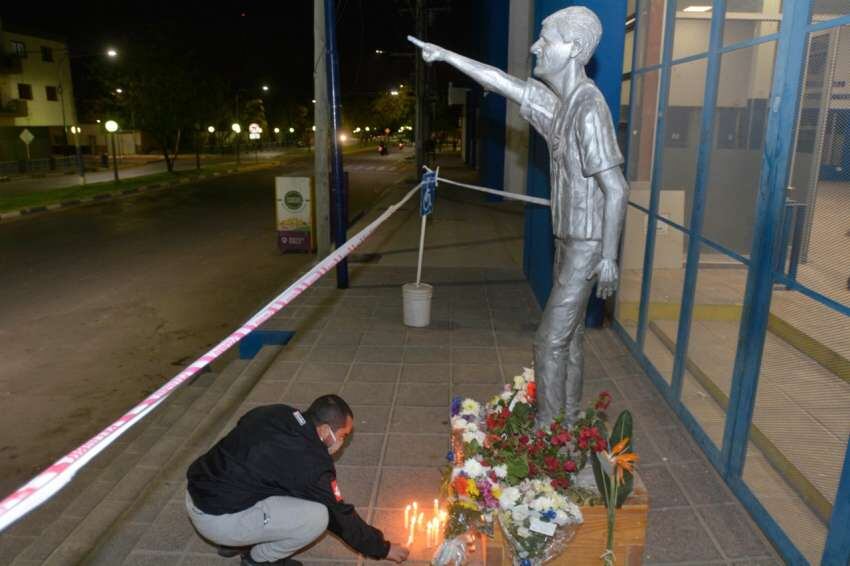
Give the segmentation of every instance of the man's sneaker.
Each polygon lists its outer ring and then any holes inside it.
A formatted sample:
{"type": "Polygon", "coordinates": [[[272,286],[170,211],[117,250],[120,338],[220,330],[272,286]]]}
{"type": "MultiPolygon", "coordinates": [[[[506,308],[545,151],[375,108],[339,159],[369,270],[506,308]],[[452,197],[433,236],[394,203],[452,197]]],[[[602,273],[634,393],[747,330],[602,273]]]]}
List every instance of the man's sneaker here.
{"type": "Polygon", "coordinates": [[[301,562],[289,557],[272,562],[257,562],[252,559],[249,552],[242,555],[241,566],[304,566],[301,562]]]}
{"type": "Polygon", "coordinates": [[[217,548],[217,552],[219,556],[226,558],[230,558],[239,555],[243,554],[251,548],[247,547],[231,547],[218,545],[217,548]]]}

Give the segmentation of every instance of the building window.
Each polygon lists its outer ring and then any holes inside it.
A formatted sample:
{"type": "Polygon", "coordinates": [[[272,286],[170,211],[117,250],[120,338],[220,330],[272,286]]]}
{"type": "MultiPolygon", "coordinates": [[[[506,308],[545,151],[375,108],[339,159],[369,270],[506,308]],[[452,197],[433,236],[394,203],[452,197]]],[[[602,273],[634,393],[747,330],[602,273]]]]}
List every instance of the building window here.
{"type": "Polygon", "coordinates": [[[27,53],[26,46],[23,42],[15,41],[11,41],[12,51],[15,55],[21,58],[27,58],[27,53]]]}
{"type": "Polygon", "coordinates": [[[54,62],[53,53],[53,49],[50,47],[42,46],[41,51],[42,61],[47,62],[54,62]]]}
{"type": "Polygon", "coordinates": [[[46,86],[45,88],[46,92],[46,96],[47,100],[52,101],[57,101],[58,99],[57,93],[58,95],[57,87],[53,86],[46,86]]]}
{"type": "Polygon", "coordinates": [[[30,84],[20,83],[18,85],[18,98],[24,100],[33,100],[32,90],[32,86],[30,84]]]}

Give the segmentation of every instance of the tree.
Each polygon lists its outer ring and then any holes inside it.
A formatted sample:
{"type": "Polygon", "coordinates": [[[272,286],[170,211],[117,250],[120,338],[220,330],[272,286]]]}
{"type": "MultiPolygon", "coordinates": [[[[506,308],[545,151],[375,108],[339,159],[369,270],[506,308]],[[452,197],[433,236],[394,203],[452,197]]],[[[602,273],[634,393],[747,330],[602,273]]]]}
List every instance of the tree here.
{"type": "Polygon", "coordinates": [[[146,32],[145,37],[132,43],[144,47],[122,51],[122,63],[111,74],[113,83],[122,87],[120,105],[124,112],[125,123],[129,119],[131,126],[149,134],[156,143],[164,158],[169,172],[173,172],[174,162],[178,155],[184,133],[195,133],[196,127],[221,116],[225,102],[225,87],[215,73],[204,72],[203,62],[193,50],[179,46],[174,39],[177,35],[176,30],[166,29],[146,32]]]}
{"type": "Polygon", "coordinates": [[[393,132],[397,131],[400,126],[410,124],[413,120],[413,115],[415,104],[414,99],[403,94],[393,95],[388,92],[383,92],[376,97],[372,104],[372,109],[375,117],[371,121],[380,121],[376,126],[382,129],[387,127],[393,132]]]}

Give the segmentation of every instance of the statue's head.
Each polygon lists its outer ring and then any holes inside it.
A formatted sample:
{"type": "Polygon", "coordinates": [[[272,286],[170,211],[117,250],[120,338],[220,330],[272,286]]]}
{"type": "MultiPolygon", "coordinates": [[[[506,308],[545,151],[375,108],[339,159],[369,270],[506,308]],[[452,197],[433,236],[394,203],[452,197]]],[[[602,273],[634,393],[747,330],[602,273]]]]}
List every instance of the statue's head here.
{"type": "Polygon", "coordinates": [[[568,7],[553,13],[543,20],[540,37],[531,47],[531,53],[537,57],[534,74],[542,78],[553,77],[559,74],[572,60],[584,67],[591,58],[599,42],[602,32],[602,26],[597,16],[586,7],[568,7]]]}

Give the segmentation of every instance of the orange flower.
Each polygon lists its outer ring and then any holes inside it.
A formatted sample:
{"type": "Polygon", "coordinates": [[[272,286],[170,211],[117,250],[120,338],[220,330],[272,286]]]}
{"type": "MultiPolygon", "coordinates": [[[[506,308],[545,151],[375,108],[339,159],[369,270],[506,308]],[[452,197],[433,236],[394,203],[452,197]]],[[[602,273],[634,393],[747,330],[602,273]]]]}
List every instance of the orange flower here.
{"type": "Polygon", "coordinates": [[[624,452],[627,447],[630,439],[626,437],[616,444],[610,453],[604,453],[610,463],[615,475],[618,486],[622,484],[624,472],[633,473],[634,466],[639,460],[639,456],[633,452],[624,452]]]}
{"type": "Polygon", "coordinates": [[[526,395],[530,400],[536,399],[536,382],[531,382],[527,384],[526,395]]]}
{"type": "Polygon", "coordinates": [[[458,476],[453,480],[452,485],[455,491],[459,496],[463,496],[467,494],[467,489],[468,485],[467,478],[463,476],[458,476]]]}

